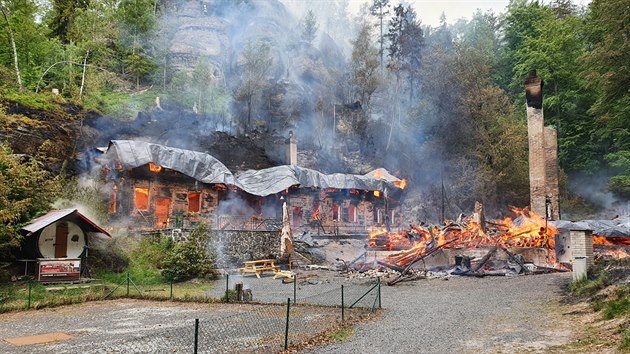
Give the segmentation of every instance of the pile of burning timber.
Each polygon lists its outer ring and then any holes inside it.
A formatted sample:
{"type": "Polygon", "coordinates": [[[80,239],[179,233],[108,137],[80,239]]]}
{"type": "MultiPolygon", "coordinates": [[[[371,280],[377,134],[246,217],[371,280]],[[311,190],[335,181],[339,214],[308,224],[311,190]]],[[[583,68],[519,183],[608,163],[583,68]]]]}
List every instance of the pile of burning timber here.
{"type": "MultiPolygon", "coordinates": [[[[545,219],[526,209],[512,209],[516,217],[501,220],[485,221],[480,205],[478,211],[469,217],[447,222],[442,226],[430,225],[411,225],[409,229],[397,232],[382,229],[369,231],[368,246],[370,250],[395,251],[375,262],[379,265],[397,271],[400,275],[387,284],[392,285],[400,281],[420,278],[426,276],[426,266],[423,273],[418,271],[419,265],[423,265],[425,260],[443,250],[452,249],[456,252],[461,251],[455,258],[455,267],[450,268],[448,274],[477,276],[537,273],[555,271],[567,271],[567,268],[556,262],[555,237],[559,230],[547,223],[545,219]],[[514,251],[523,248],[537,248],[546,250],[545,265],[525,262],[523,256],[514,251]],[[464,255],[464,251],[471,249],[487,251],[483,257],[472,257],[464,255]],[[496,257],[500,253],[504,254],[506,262],[496,262],[496,257]]],[[[368,262],[359,263],[354,262],[353,267],[364,267],[368,262]]]]}

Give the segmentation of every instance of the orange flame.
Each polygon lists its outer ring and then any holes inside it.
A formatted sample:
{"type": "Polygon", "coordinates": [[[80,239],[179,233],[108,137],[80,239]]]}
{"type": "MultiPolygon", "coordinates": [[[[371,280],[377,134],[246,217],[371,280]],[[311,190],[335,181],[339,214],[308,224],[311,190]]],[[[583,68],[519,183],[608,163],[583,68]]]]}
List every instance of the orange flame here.
{"type": "Polygon", "coordinates": [[[385,180],[386,178],[382,170],[378,169],[374,171],[374,178],[378,179],[385,180]]]}
{"type": "Polygon", "coordinates": [[[157,165],[152,162],[149,162],[149,168],[151,172],[156,172],[156,173],[161,171],[162,170],[162,166],[157,165]]]}
{"type": "Polygon", "coordinates": [[[626,238],[614,237],[608,237],[602,236],[594,235],[592,236],[593,244],[596,245],[619,246],[624,246],[622,245],[630,246],[630,239],[626,238]]]}
{"type": "Polygon", "coordinates": [[[446,248],[475,248],[499,246],[507,248],[526,247],[539,247],[548,249],[548,263],[556,263],[555,244],[555,236],[558,232],[554,226],[548,225],[543,218],[527,209],[520,209],[514,208],[513,212],[519,216],[515,219],[507,218],[494,223],[501,231],[492,235],[487,234],[479,224],[470,220],[464,224],[449,222],[441,229],[436,226],[429,228],[422,226],[411,226],[409,230],[398,232],[388,232],[383,228],[369,231],[368,242],[369,247],[390,250],[401,250],[401,252],[388,256],[384,262],[402,267],[418,256],[424,254],[435,247],[442,246],[446,248]]]}
{"type": "Polygon", "coordinates": [[[376,197],[380,197],[380,191],[373,191],[373,195],[376,197]]]}
{"type": "Polygon", "coordinates": [[[393,184],[401,189],[405,189],[407,185],[407,183],[406,179],[403,179],[399,181],[394,181],[393,184]]]}

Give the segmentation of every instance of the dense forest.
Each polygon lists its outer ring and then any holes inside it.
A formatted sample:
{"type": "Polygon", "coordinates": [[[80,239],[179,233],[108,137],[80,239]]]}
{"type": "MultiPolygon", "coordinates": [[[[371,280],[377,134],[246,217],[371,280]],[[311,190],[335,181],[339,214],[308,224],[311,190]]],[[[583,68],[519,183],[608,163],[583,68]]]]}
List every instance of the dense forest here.
{"type": "MultiPolygon", "coordinates": [[[[493,208],[528,204],[527,141],[523,80],[533,68],[544,80],[544,108],[546,123],[558,128],[564,211],[570,217],[585,200],[598,207],[625,206],[630,195],[630,10],[627,0],[594,0],[586,7],[578,7],[569,0],[538,1],[512,0],[502,13],[478,11],[468,20],[447,21],[444,15],[438,27],[424,25],[417,16],[424,10],[386,0],[371,0],[356,14],[349,13],[347,0],[282,4],[278,1],[221,0],[184,2],[171,0],[0,0],[0,124],[4,130],[38,126],[27,110],[11,112],[14,105],[55,111],[62,107],[66,119],[88,112],[93,116],[124,121],[134,120],[139,112],[151,110],[170,111],[173,115],[192,114],[206,128],[246,137],[254,131],[287,133],[296,130],[302,148],[316,156],[321,169],[324,160],[335,168],[365,173],[363,166],[385,167],[408,179],[427,206],[415,215],[423,218],[446,203],[449,214],[471,209],[476,199],[493,208]]],[[[8,140],[0,150],[0,236],[43,209],[59,194],[60,187],[48,185],[54,181],[37,170],[37,159],[56,158],[62,164],[64,159],[53,147],[23,152],[16,141],[8,140]]]]}

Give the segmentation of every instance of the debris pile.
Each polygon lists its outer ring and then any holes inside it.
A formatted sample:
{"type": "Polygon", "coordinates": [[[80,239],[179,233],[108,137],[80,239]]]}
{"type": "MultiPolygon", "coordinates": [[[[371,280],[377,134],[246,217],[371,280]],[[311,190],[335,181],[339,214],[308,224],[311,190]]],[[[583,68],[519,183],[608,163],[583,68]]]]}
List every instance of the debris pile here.
{"type": "Polygon", "coordinates": [[[350,270],[364,272],[370,269],[387,269],[397,272],[398,276],[387,284],[392,285],[400,281],[435,275],[465,275],[474,276],[527,274],[554,271],[567,271],[566,267],[556,262],[555,245],[555,236],[559,231],[541,217],[525,208],[521,209],[513,208],[514,218],[506,218],[501,220],[485,221],[481,210],[468,217],[461,217],[454,221],[446,221],[443,226],[431,225],[410,225],[409,229],[398,231],[389,231],[384,228],[370,231],[367,242],[369,251],[345,266],[350,270]],[[429,258],[443,258],[442,264],[427,267],[429,258]],[[544,258],[539,256],[532,260],[530,254],[543,252],[544,258]],[[376,259],[372,260],[367,255],[372,250],[376,259]],[[379,252],[382,257],[376,257],[379,252]]]}

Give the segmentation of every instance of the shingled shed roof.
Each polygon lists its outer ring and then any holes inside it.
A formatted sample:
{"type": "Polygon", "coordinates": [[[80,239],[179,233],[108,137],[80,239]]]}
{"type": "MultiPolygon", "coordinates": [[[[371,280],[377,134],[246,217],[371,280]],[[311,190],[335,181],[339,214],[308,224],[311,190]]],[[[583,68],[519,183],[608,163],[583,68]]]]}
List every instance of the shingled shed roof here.
{"type": "Polygon", "coordinates": [[[110,234],[85,216],[79,213],[77,209],[64,209],[60,210],[54,210],[44,215],[32,220],[31,223],[19,229],[27,236],[29,236],[57,221],[64,219],[72,221],[79,225],[85,232],[101,233],[111,237],[110,234]]]}
{"type": "Polygon", "coordinates": [[[210,184],[219,183],[235,186],[250,194],[258,196],[266,196],[278,193],[292,186],[296,185],[302,188],[327,188],[384,191],[388,189],[400,189],[393,183],[401,181],[383,169],[378,169],[364,175],[342,174],[324,174],[318,171],[301,167],[284,165],[258,170],[248,170],[235,176],[219,160],[208,154],[138,141],[112,140],[108,152],[113,145],[117,156],[125,168],[133,168],[145,165],[151,162],[157,165],[180,172],[201,182],[210,184]]]}

